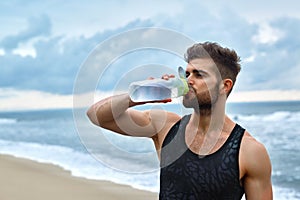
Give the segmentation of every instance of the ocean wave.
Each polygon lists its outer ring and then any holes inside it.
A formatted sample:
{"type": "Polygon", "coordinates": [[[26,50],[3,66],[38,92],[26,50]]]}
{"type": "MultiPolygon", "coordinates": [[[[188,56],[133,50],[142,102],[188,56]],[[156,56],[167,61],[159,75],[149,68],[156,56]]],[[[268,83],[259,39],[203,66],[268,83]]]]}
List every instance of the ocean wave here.
{"type": "MultiPolygon", "coordinates": [[[[299,200],[300,196],[300,194],[293,190],[288,188],[284,188],[276,186],[273,186],[273,199],[276,200],[299,200]]],[[[243,200],[245,200],[245,194],[242,199],[243,200]]]]}
{"type": "Polygon", "coordinates": [[[290,122],[299,122],[300,120],[300,112],[299,112],[280,111],[269,114],[259,114],[241,115],[228,115],[232,118],[236,120],[243,121],[256,121],[273,122],[283,121],[290,122]]]}
{"type": "MultiPolygon", "coordinates": [[[[61,167],[65,170],[70,171],[73,176],[85,178],[95,180],[104,180],[114,182],[114,183],[130,185],[132,187],[139,189],[147,190],[153,192],[157,192],[157,188],[158,186],[156,181],[158,178],[157,172],[148,173],[140,174],[124,173],[113,169],[97,160],[89,154],[77,151],[71,148],[67,147],[52,145],[41,144],[28,142],[17,142],[4,140],[0,140],[0,153],[37,161],[37,162],[53,164],[61,167]],[[148,180],[154,180],[152,182],[148,180]]],[[[120,159],[119,162],[123,162],[120,159]]]]}
{"type": "Polygon", "coordinates": [[[294,190],[293,189],[285,188],[274,186],[273,189],[273,195],[275,200],[299,200],[300,198],[300,194],[294,190]]]}
{"type": "MultiPolygon", "coordinates": [[[[64,169],[70,171],[73,176],[81,177],[94,180],[105,180],[120,184],[125,184],[138,189],[147,190],[153,192],[159,192],[159,173],[155,172],[156,173],[133,174],[123,173],[107,167],[100,162],[94,159],[93,157],[86,153],[79,152],[67,147],[51,145],[44,145],[35,143],[17,142],[8,141],[4,140],[0,140],[0,153],[7,154],[32,160],[44,163],[48,163],[60,166],[64,169]]],[[[281,187],[276,185],[277,186],[273,186],[274,199],[279,200],[294,200],[299,199],[300,195],[294,190],[281,187]]]]}
{"type": "Polygon", "coordinates": [[[17,123],[17,119],[11,118],[0,118],[0,124],[12,124],[17,123]]]}

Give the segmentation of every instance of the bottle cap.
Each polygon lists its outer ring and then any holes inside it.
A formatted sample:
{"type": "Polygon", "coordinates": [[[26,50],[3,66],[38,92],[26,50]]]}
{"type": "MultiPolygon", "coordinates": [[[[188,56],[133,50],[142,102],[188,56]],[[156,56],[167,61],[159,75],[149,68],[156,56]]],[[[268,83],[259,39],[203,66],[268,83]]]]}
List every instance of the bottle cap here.
{"type": "Polygon", "coordinates": [[[185,73],[184,69],[180,66],[178,68],[178,74],[183,84],[181,84],[178,88],[178,94],[184,95],[188,93],[189,89],[188,84],[185,73]]]}

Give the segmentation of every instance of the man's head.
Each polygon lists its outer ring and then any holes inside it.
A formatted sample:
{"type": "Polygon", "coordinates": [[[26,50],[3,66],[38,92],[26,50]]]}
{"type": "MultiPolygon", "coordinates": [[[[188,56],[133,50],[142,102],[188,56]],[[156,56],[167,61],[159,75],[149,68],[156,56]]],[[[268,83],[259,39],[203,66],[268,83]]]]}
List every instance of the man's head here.
{"type": "MultiPolygon", "coordinates": [[[[199,43],[195,44],[189,48],[188,48],[186,53],[185,55],[185,59],[187,63],[190,63],[192,60],[202,58],[211,58],[216,65],[222,80],[227,79],[233,80],[232,81],[232,87],[233,87],[234,84],[236,80],[236,78],[241,69],[240,64],[240,58],[236,53],[234,50],[231,50],[227,48],[222,47],[218,44],[216,43],[207,42],[203,43],[199,43]]],[[[231,93],[232,89],[233,88],[228,91],[227,96],[231,93]]]]}

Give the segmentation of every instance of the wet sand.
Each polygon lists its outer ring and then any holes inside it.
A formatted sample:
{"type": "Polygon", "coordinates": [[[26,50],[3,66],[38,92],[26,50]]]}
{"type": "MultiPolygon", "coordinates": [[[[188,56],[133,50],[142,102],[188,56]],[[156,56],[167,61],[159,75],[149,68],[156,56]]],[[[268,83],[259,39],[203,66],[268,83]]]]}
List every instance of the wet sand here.
{"type": "Polygon", "coordinates": [[[115,200],[119,199],[126,200],[133,200],[137,199],[148,200],[158,200],[158,194],[135,189],[125,185],[121,185],[106,181],[89,180],[72,176],[69,171],[67,171],[57,166],[50,164],[39,163],[34,161],[29,160],[6,155],[0,155],[0,200],[7,200],[73,200],[115,200]]]}

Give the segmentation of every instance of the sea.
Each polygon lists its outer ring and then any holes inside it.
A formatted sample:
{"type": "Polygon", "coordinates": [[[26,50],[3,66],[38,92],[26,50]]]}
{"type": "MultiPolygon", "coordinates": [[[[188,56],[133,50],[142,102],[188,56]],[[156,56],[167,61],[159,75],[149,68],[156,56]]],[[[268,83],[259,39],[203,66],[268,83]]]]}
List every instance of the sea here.
{"type": "MultiPolygon", "coordinates": [[[[73,176],[96,180],[106,180],[116,183],[129,185],[135,188],[155,192],[159,192],[159,164],[153,143],[150,139],[146,138],[122,136],[95,126],[88,119],[86,115],[86,109],[39,110],[25,111],[0,111],[0,153],[33,160],[39,162],[57,165],[71,172],[73,176]]],[[[245,128],[259,141],[264,144],[269,154],[272,164],[272,179],[274,200],[289,200],[300,199],[300,102],[296,101],[289,102],[264,102],[242,103],[228,103],[226,110],[229,117],[245,128]]],[[[151,105],[137,107],[137,109],[163,109],[182,115],[188,114],[191,110],[186,110],[179,104],[149,104],[151,105]]]]}

